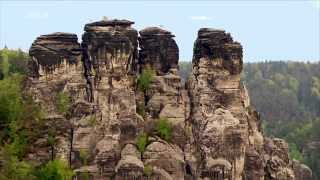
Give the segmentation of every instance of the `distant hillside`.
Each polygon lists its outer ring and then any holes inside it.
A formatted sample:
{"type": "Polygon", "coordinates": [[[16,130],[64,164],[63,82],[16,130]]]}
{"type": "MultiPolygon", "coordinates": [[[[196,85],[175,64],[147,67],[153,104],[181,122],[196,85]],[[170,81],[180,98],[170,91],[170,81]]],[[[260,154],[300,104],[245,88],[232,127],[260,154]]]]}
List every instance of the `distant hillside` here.
{"type": "MultiPolygon", "coordinates": [[[[263,128],[269,136],[285,138],[290,144],[291,155],[296,159],[303,160],[311,167],[319,180],[320,171],[320,139],[320,63],[283,62],[279,61],[275,62],[245,63],[242,78],[248,89],[251,101],[253,105],[259,112],[263,121],[263,128]]],[[[191,62],[180,62],[180,75],[186,80],[191,70],[191,62]]]]}

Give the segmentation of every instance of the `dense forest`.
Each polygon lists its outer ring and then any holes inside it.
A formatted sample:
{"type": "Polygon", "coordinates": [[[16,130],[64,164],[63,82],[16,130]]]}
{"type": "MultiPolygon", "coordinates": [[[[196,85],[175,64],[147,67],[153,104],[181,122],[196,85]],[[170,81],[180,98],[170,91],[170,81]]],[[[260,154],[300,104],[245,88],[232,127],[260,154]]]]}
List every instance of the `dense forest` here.
{"type": "MultiPolygon", "coordinates": [[[[290,154],[293,158],[303,162],[312,168],[316,180],[320,177],[320,78],[320,63],[284,62],[273,62],[245,63],[242,79],[248,89],[252,104],[260,112],[263,128],[265,132],[268,136],[278,137],[286,139],[290,147],[290,154]]],[[[29,56],[21,50],[10,50],[6,48],[0,50],[0,179],[14,179],[19,180],[26,179],[62,179],[62,177],[72,177],[72,172],[65,162],[57,160],[53,160],[46,164],[40,165],[31,162],[23,161],[24,153],[28,143],[36,137],[41,127],[41,118],[43,115],[40,107],[35,104],[27,95],[23,94],[23,80],[27,71],[27,63],[29,56]]],[[[180,73],[185,82],[192,69],[190,62],[180,62],[180,73]]],[[[54,144],[54,138],[48,138],[48,144],[54,144]]]]}
{"type": "MultiPolygon", "coordinates": [[[[320,178],[320,99],[320,63],[287,62],[281,61],[266,62],[256,63],[245,63],[242,75],[242,80],[249,92],[251,102],[260,114],[264,131],[268,136],[284,138],[289,144],[291,157],[303,162],[312,168],[316,180],[320,178]]],[[[180,74],[186,81],[192,69],[191,62],[180,62],[180,74]]]]}

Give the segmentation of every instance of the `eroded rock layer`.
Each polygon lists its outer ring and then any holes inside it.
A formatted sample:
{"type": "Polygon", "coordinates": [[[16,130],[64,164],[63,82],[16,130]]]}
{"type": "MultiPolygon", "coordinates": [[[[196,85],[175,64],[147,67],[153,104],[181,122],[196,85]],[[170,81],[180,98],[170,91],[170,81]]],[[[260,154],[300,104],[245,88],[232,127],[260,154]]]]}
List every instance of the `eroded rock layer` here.
{"type": "Polygon", "coordinates": [[[178,74],[179,50],[172,33],[161,28],[153,27],[144,29],[139,32],[130,26],[134,23],[127,20],[104,20],[85,25],[81,47],[75,34],[57,33],[41,36],[33,43],[29,53],[32,57],[26,92],[33,94],[33,98],[45,111],[43,130],[29,150],[27,158],[36,162],[42,163],[54,158],[65,159],[75,171],[75,178],[80,179],[85,176],[91,179],[163,179],[232,180],[311,179],[311,171],[305,165],[291,161],[288,155],[288,145],[281,139],[264,137],[260,128],[259,114],[250,105],[248,93],[240,81],[240,74],[242,70],[242,46],[233,40],[231,35],[222,30],[206,28],[200,29],[194,45],[193,68],[188,82],[184,86],[178,74]]]}
{"type": "Polygon", "coordinates": [[[171,68],[177,68],[178,66],[179,52],[178,47],[174,39],[173,40],[174,35],[170,32],[160,28],[156,27],[151,27],[143,29],[138,33],[140,33],[139,44],[141,49],[139,53],[139,64],[144,67],[150,66],[159,74],[167,73],[171,68]]]}

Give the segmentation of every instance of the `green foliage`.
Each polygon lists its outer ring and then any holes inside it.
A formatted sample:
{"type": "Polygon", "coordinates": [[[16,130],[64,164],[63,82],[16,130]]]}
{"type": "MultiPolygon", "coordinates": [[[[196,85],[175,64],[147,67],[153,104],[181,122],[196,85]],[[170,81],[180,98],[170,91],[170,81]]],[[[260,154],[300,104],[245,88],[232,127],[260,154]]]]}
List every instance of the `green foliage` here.
{"type": "Polygon", "coordinates": [[[83,165],[87,165],[88,161],[89,154],[88,150],[84,149],[80,149],[79,154],[80,159],[83,165]]]}
{"type": "Polygon", "coordinates": [[[8,51],[6,48],[2,50],[1,55],[2,59],[1,57],[2,60],[0,65],[0,69],[2,73],[4,78],[7,77],[8,77],[9,73],[9,68],[10,66],[8,58],[8,51]]]}
{"type": "Polygon", "coordinates": [[[150,177],[152,175],[153,171],[153,170],[152,166],[149,165],[145,165],[143,171],[144,175],[148,177],[150,177]]]}
{"type": "Polygon", "coordinates": [[[53,146],[54,146],[55,142],[56,144],[56,139],[53,135],[49,135],[47,139],[47,141],[48,145],[53,146]]]}
{"type": "Polygon", "coordinates": [[[155,130],[157,134],[158,135],[163,139],[167,141],[170,141],[172,134],[172,129],[173,131],[172,124],[167,120],[169,119],[163,118],[162,118],[158,120],[156,124],[155,130]]]}
{"type": "Polygon", "coordinates": [[[138,78],[137,82],[138,88],[142,91],[147,91],[145,90],[149,89],[151,83],[155,75],[155,71],[150,68],[147,68],[143,70],[143,71],[138,78]]]}
{"type": "Polygon", "coordinates": [[[139,151],[142,153],[145,151],[146,147],[149,143],[149,139],[147,138],[149,138],[147,134],[146,133],[143,133],[139,134],[136,140],[136,144],[139,151]]]}
{"type": "Polygon", "coordinates": [[[71,105],[71,102],[69,93],[65,92],[59,92],[57,95],[57,103],[56,101],[57,110],[61,113],[65,115],[66,115],[67,111],[68,112],[71,105]]]}
{"type": "Polygon", "coordinates": [[[24,151],[24,146],[27,142],[29,137],[36,134],[37,128],[31,129],[32,124],[38,123],[42,116],[41,107],[34,103],[31,97],[22,95],[21,82],[23,78],[21,75],[16,74],[12,74],[12,75],[0,81],[0,124],[2,129],[0,131],[0,144],[6,142],[12,143],[20,153],[18,156],[22,156],[24,151]]]}
{"type": "Polygon", "coordinates": [[[17,156],[17,150],[15,145],[11,144],[7,144],[1,149],[1,153],[0,156],[2,159],[3,166],[0,170],[0,179],[3,180],[26,180],[24,179],[32,180],[36,177],[32,174],[34,169],[32,165],[24,161],[19,160],[17,156]]]}
{"type": "Polygon", "coordinates": [[[297,145],[293,143],[289,144],[289,150],[290,158],[295,159],[299,161],[303,161],[303,157],[302,153],[298,150],[297,145]]]}
{"type": "Polygon", "coordinates": [[[5,48],[1,50],[0,49],[0,79],[2,79],[1,76],[5,75],[7,77],[14,73],[25,74],[27,71],[27,62],[30,58],[28,54],[28,53],[23,52],[21,49],[16,50],[12,50],[5,48]]]}
{"type": "Polygon", "coordinates": [[[38,179],[41,180],[71,180],[74,173],[68,166],[66,162],[62,160],[55,159],[55,160],[49,162],[43,166],[35,173],[38,179]]]}
{"type": "Polygon", "coordinates": [[[2,123],[4,123],[9,126],[10,122],[19,120],[22,117],[23,113],[23,108],[21,92],[21,87],[20,85],[22,78],[20,75],[15,75],[11,77],[9,77],[0,81],[0,118],[2,121],[2,123]]]}

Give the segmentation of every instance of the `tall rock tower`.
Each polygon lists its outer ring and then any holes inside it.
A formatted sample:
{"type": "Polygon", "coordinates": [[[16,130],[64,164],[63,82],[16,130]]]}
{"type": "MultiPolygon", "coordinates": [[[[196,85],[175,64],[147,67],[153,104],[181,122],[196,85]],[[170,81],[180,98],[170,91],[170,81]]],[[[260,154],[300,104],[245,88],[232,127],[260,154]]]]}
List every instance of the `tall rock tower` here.
{"type": "Polygon", "coordinates": [[[203,28],[199,30],[197,39],[194,46],[193,67],[192,73],[188,87],[191,104],[191,112],[190,119],[193,125],[194,138],[196,151],[198,158],[197,176],[204,178],[216,177],[237,179],[241,179],[243,171],[246,145],[248,142],[248,117],[246,113],[246,106],[244,96],[245,92],[240,82],[240,75],[242,68],[242,48],[240,44],[233,41],[230,35],[221,30],[203,28]]]}

